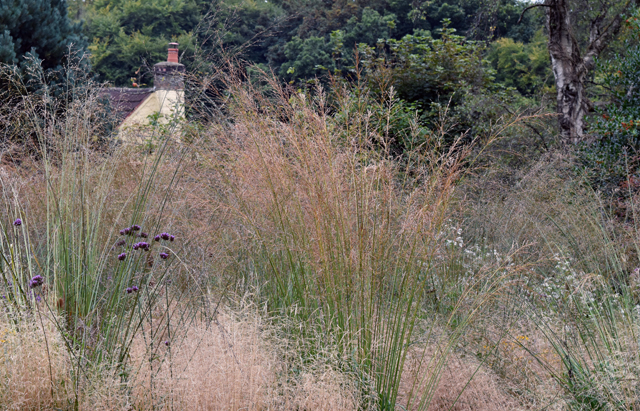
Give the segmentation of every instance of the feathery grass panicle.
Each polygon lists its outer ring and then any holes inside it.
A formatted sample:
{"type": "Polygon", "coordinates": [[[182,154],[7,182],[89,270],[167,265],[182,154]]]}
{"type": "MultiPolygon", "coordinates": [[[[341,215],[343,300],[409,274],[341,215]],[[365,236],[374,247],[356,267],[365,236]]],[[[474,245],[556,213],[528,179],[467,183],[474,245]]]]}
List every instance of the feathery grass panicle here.
{"type": "MultiPolygon", "coordinates": [[[[13,174],[0,167],[0,308],[0,389],[0,408],[193,409],[459,410],[631,408],[638,402],[634,384],[640,371],[637,353],[638,293],[640,278],[636,226],[623,228],[605,214],[599,198],[573,172],[567,155],[550,156],[511,177],[517,184],[501,185],[488,174],[472,176],[467,158],[485,149],[459,142],[444,147],[446,108],[440,125],[426,132],[415,120],[401,136],[421,142],[397,153],[390,121],[397,99],[392,86],[374,94],[361,77],[349,83],[334,79],[325,87],[294,91],[267,74],[251,83],[234,66],[216,76],[224,80],[225,91],[209,102],[217,116],[199,115],[200,124],[157,130],[152,144],[141,147],[111,140],[97,144],[94,137],[102,128],[97,85],[76,85],[77,93],[63,105],[46,93],[25,96],[20,107],[26,133],[36,138],[34,159],[13,174]],[[368,105],[384,108],[372,115],[368,105]]],[[[494,127],[502,133],[518,119],[494,127]]]]}

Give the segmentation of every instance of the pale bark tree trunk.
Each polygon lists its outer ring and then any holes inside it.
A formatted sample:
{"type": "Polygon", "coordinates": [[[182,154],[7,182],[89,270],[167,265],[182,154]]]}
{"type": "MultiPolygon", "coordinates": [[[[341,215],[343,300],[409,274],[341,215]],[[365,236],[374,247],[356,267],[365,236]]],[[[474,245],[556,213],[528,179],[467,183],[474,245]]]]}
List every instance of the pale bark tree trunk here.
{"type": "MultiPolygon", "coordinates": [[[[574,34],[568,0],[546,0],[538,5],[546,8],[546,22],[548,34],[548,45],[557,91],[557,111],[562,141],[565,145],[578,143],[584,139],[584,116],[592,107],[585,91],[585,81],[590,71],[594,68],[595,60],[604,49],[612,36],[618,32],[622,23],[621,12],[606,21],[609,10],[609,4],[599,3],[600,9],[595,18],[590,21],[589,34],[586,50],[583,56],[578,43],[574,34]]],[[[622,8],[622,13],[629,8],[630,0],[622,8]]]]}
{"type": "Polygon", "coordinates": [[[575,143],[583,138],[583,121],[584,115],[588,110],[587,98],[585,94],[584,83],[587,72],[584,62],[580,55],[579,45],[572,32],[570,17],[567,7],[566,0],[551,0],[547,9],[547,27],[549,39],[548,46],[557,92],[557,105],[558,119],[563,143],[575,143]]]}

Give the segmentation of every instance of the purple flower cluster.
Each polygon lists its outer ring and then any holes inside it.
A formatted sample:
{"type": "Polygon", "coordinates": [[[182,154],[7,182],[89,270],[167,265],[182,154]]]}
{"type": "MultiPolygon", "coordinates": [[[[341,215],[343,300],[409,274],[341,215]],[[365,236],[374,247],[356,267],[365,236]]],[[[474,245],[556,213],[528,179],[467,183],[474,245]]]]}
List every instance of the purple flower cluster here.
{"type": "Polygon", "coordinates": [[[14,226],[21,226],[23,222],[22,221],[20,218],[17,218],[13,223],[14,226]]]}
{"type": "Polygon", "coordinates": [[[138,225],[133,225],[130,227],[128,227],[120,230],[120,235],[134,235],[136,231],[142,230],[140,229],[142,228],[138,225]]]}
{"type": "Polygon", "coordinates": [[[174,235],[171,235],[165,232],[155,236],[154,239],[156,241],[160,241],[161,238],[163,240],[174,241],[175,237],[174,235]]]}
{"type": "Polygon", "coordinates": [[[43,277],[40,275],[36,275],[30,280],[29,284],[29,288],[33,288],[32,289],[42,285],[43,283],[43,277]]]}
{"type": "MultiPolygon", "coordinates": [[[[141,232],[141,226],[137,225],[133,225],[119,231],[121,235],[130,235],[139,237],[144,238],[148,238],[149,234],[145,232],[141,232]],[[139,230],[140,234],[136,234],[139,230]]],[[[173,242],[175,240],[175,236],[165,232],[154,236],[154,240],[157,242],[161,241],[161,240],[173,242]]],[[[149,252],[151,245],[145,241],[141,241],[136,243],[132,245],[132,249],[137,250],[141,249],[149,252]]],[[[165,252],[159,253],[160,258],[165,260],[169,258],[169,254],[165,252]]],[[[117,242],[115,246],[122,246],[126,245],[126,240],[122,239],[117,242]]],[[[123,261],[126,257],[126,253],[123,252],[122,254],[118,255],[118,260],[123,261]]]]}
{"type": "Polygon", "coordinates": [[[133,244],[132,248],[135,250],[141,249],[147,251],[149,251],[150,247],[150,244],[146,242],[141,242],[133,244]]]}
{"type": "Polygon", "coordinates": [[[131,293],[139,291],[139,288],[136,286],[132,286],[134,287],[128,287],[126,290],[127,294],[131,294],[131,293]]]}

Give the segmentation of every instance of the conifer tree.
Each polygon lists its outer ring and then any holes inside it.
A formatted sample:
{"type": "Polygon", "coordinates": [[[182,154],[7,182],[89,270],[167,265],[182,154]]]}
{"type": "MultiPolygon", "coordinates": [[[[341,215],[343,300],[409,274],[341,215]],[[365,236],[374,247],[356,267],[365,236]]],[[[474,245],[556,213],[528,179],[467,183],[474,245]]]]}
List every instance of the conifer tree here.
{"type": "Polygon", "coordinates": [[[20,65],[24,64],[25,56],[29,53],[42,60],[43,69],[54,69],[60,66],[70,49],[81,50],[85,48],[85,42],[81,34],[81,23],[73,24],[67,16],[67,4],[65,0],[0,0],[0,63],[20,65]]]}

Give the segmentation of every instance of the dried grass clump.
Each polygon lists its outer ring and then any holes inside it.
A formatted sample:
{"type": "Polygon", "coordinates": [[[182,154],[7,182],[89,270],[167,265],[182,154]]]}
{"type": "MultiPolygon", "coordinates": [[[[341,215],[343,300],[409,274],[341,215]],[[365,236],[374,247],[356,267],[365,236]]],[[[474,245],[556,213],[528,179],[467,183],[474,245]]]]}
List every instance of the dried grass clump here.
{"type": "Polygon", "coordinates": [[[70,399],[65,387],[69,382],[70,362],[62,341],[50,322],[46,322],[49,342],[49,354],[48,356],[42,331],[34,321],[22,322],[19,328],[10,325],[5,317],[0,322],[0,408],[11,410],[34,409],[47,409],[70,399]],[[49,369],[49,360],[51,362],[52,378],[49,369]]]}
{"type": "Polygon", "coordinates": [[[314,373],[309,372],[302,374],[295,388],[293,397],[290,405],[286,409],[298,410],[341,411],[358,410],[360,400],[355,389],[355,384],[344,375],[328,366],[326,369],[314,373]]]}
{"type": "Polygon", "coordinates": [[[75,403],[79,410],[114,410],[127,408],[126,398],[117,380],[109,377],[112,373],[101,370],[87,368],[85,363],[82,370],[78,371],[64,344],[64,340],[56,328],[50,316],[43,315],[42,325],[38,318],[22,318],[18,326],[9,322],[5,316],[0,316],[0,410],[35,410],[72,409],[75,403]],[[72,375],[81,372],[81,380],[76,384],[72,375]],[[42,327],[46,333],[46,341],[42,327]]]}
{"type": "Polygon", "coordinates": [[[186,332],[183,340],[167,347],[162,344],[150,363],[148,344],[141,335],[131,353],[137,368],[136,379],[132,382],[134,403],[138,409],[173,407],[177,409],[204,410],[247,410],[251,409],[314,410],[354,410],[358,408],[357,398],[353,390],[354,385],[343,375],[328,366],[300,365],[301,374],[297,377],[291,375],[288,363],[282,359],[296,356],[285,352],[285,344],[280,343],[275,335],[273,327],[265,324],[257,314],[245,311],[241,313],[223,312],[210,324],[201,323],[192,325],[186,332]]]}
{"type": "Polygon", "coordinates": [[[483,367],[478,368],[477,362],[452,356],[443,371],[433,398],[428,410],[433,411],[441,410],[462,411],[514,411],[523,409],[516,401],[505,392],[504,387],[500,384],[498,376],[483,367]]]}
{"type": "Polygon", "coordinates": [[[134,381],[134,394],[136,407],[144,409],[174,404],[178,409],[206,410],[229,409],[259,409],[266,406],[269,401],[268,387],[273,385],[276,379],[274,367],[277,363],[276,351],[267,343],[268,332],[264,330],[259,317],[241,318],[228,314],[217,314],[217,320],[209,324],[194,324],[186,330],[182,341],[170,342],[169,347],[159,341],[156,345],[155,360],[150,362],[148,343],[142,335],[138,337],[132,355],[139,370],[134,381]]]}
{"type": "Polygon", "coordinates": [[[34,319],[21,321],[19,332],[4,319],[0,322],[0,409],[13,410],[33,409],[38,410],[77,408],[81,410],[178,409],[201,410],[260,410],[265,409],[298,410],[302,409],[336,411],[358,409],[359,399],[353,381],[327,364],[298,364],[300,372],[297,376],[283,358],[294,358],[296,353],[284,353],[286,344],[278,342],[272,327],[264,323],[257,314],[227,312],[218,314],[215,321],[193,324],[168,347],[161,342],[155,345],[155,353],[142,334],[138,335],[131,353],[131,380],[123,384],[107,369],[92,370],[84,363],[80,381],[76,382],[73,377],[77,371],[77,365],[64,346],[64,342],[52,322],[44,319],[49,351],[42,330],[34,319]],[[49,360],[54,377],[49,375],[49,360]]]}
{"type": "Polygon", "coordinates": [[[454,354],[450,354],[440,369],[438,364],[441,359],[441,349],[432,347],[427,349],[428,354],[423,357],[419,350],[414,350],[409,357],[406,365],[400,390],[400,399],[399,403],[407,405],[409,410],[419,410],[418,399],[422,396],[431,396],[427,409],[431,411],[445,410],[458,411],[512,411],[525,409],[515,399],[506,392],[505,387],[501,382],[499,376],[479,363],[474,359],[454,354]],[[434,375],[435,370],[439,371],[439,376],[434,375]]]}
{"type": "Polygon", "coordinates": [[[635,254],[635,247],[623,227],[607,216],[600,196],[589,187],[587,181],[575,172],[572,158],[564,154],[549,154],[541,160],[518,172],[508,181],[503,181],[503,176],[486,174],[467,186],[467,193],[476,192],[467,198],[472,199],[473,207],[469,207],[466,213],[466,231],[470,237],[469,241],[488,245],[500,251],[510,250],[515,244],[528,246],[520,255],[521,260],[526,258],[543,272],[549,272],[557,263],[557,256],[571,259],[573,267],[578,271],[604,273],[614,264],[624,271],[632,271],[627,261],[635,254]]]}

